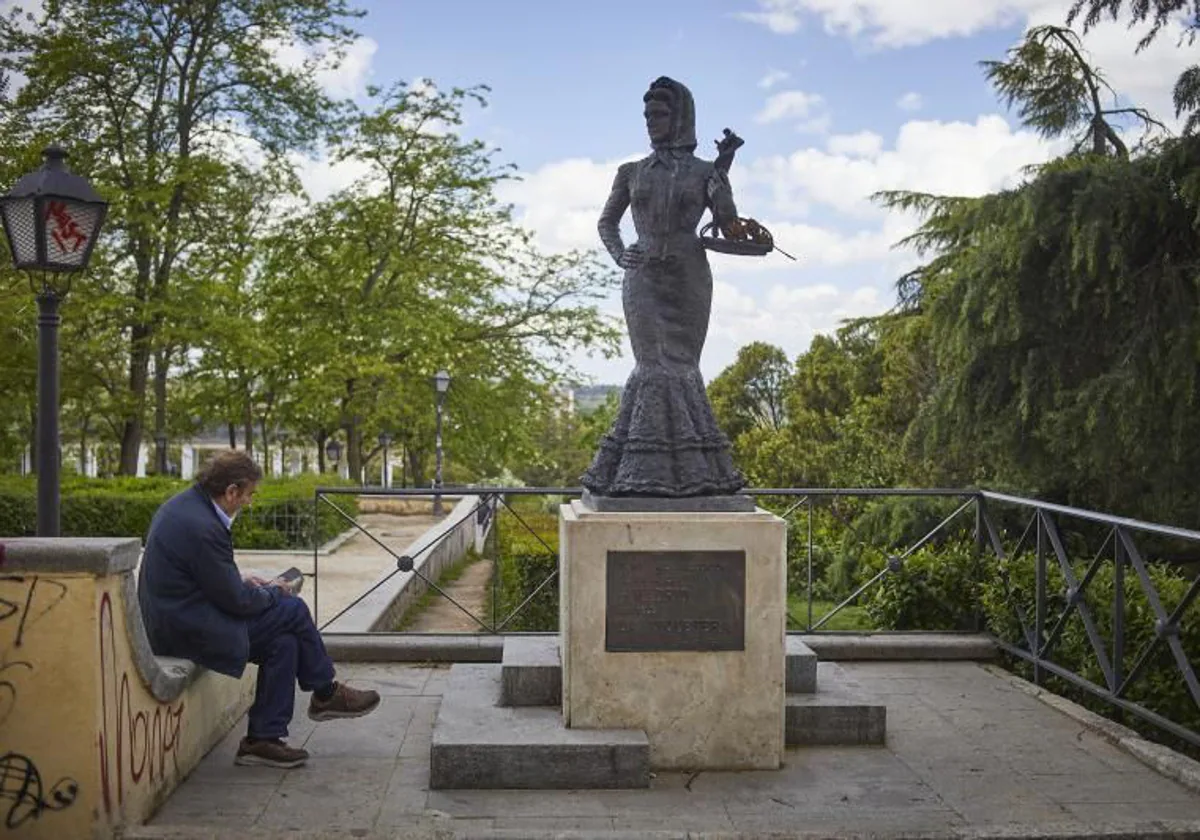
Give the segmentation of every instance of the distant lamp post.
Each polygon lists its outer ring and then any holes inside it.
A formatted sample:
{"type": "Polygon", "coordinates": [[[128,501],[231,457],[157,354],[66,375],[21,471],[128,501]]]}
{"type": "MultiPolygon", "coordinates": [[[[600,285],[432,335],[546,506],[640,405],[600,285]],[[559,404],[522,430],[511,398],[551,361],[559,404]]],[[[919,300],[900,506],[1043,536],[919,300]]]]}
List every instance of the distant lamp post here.
{"type": "Polygon", "coordinates": [[[388,452],[388,448],[393,439],[392,435],[387,432],[381,432],[378,437],[378,441],[383,449],[383,454],[381,474],[381,487],[390,488],[390,476],[388,452]]]}
{"type": "Polygon", "coordinates": [[[433,378],[436,394],[436,420],[435,453],[436,462],[435,473],[435,491],[432,514],[438,516],[443,514],[441,491],[443,484],[443,451],[442,422],[443,406],[446,394],[450,385],[451,378],[448,372],[443,369],[438,371],[433,378]]]}
{"type": "Polygon", "coordinates": [[[325,449],[326,456],[333,464],[336,472],[340,459],[342,448],[340,442],[335,438],[330,438],[327,442],[325,449]]]}
{"type": "Polygon", "coordinates": [[[44,149],[45,161],[41,168],[22,177],[7,195],[0,196],[0,217],[15,268],[29,273],[30,286],[38,301],[38,360],[36,456],[37,488],[37,537],[56,537],[60,535],[58,327],[60,323],[59,306],[70,290],[71,276],[86,269],[109,207],[93,189],[86,179],[71,172],[65,164],[66,152],[56,145],[44,149]]]}
{"type": "Polygon", "coordinates": [[[156,472],[161,476],[167,476],[169,469],[167,447],[168,437],[163,433],[155,433],[156,457],[156,472]]]}

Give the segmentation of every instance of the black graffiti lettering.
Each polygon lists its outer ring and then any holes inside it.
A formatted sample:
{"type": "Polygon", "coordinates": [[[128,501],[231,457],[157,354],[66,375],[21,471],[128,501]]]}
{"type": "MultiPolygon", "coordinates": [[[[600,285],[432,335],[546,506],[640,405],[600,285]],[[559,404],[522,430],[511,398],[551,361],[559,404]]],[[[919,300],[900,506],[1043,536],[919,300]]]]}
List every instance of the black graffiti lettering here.
{"type": "MultiPolygon", "coordinates": [[[[16,684],[8,679],[0,679],[0,726],[4,723],[16,704],[18,694],[16,684]]],[[[7,670],[20,667],[32,671],[33,667],[31,663],[22,661],[0,663],[0,675],[7,670]]]]}
{"type": "Polygon", "coordinates": [[[0,801],[12,801],[5,818],[5,825],[10,829],[15,829],[30,820],[40,818],[44,812],[63,810],[74,803],[78,795],[79,785],[73,778],[65,777],[57,781],[46,794],[38,769],[31,759],[14,751],[0,756],[0,801]]]}
{"type": "Polygon", "coordinates": [[[26,631],[30,629],[52,611],[68,594],[68,587],[60,581],[35,576],[28,579],[22,576],[0,576],[0,584],[11,583],[23,584],[28,582],[29,586],[23,602],[0,598],[0,623],[19,615],[18,624],[13,645],[20,648],[26,631]],[[45,586],[53,587],[56,591],[53,595],[36,596],[40,585],[45,593],[45,586]]]}

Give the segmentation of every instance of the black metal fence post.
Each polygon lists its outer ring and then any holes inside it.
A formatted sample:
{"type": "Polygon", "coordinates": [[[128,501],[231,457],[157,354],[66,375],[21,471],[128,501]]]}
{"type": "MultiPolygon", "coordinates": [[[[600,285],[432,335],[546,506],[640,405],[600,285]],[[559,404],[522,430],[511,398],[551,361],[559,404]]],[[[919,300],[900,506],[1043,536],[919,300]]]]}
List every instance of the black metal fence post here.
{"type": "Polygon", "coordinates": [[[1043,650],[1045,626],[1047,570],[1042,517],[1042,511],[1038,508],[1035,512],[1036,542],[1036,558],[1035,587],[1036,593],[1034,643],[1034,684],[1041,686],[1043,679],[1041,664],[1043,650]]]}

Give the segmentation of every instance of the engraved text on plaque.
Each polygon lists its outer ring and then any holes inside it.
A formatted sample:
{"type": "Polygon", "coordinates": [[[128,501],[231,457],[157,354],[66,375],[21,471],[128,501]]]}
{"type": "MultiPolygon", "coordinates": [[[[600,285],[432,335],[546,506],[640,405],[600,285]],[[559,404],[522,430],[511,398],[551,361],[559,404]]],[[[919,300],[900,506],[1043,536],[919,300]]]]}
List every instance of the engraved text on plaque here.
{"type": "Polygon", "coordinates": [[[606,650],[617,652],[648,651],[705,651],[744,650],[745,576],[745,551],[610,551],[607,555],[606,593],[606,650]]]}

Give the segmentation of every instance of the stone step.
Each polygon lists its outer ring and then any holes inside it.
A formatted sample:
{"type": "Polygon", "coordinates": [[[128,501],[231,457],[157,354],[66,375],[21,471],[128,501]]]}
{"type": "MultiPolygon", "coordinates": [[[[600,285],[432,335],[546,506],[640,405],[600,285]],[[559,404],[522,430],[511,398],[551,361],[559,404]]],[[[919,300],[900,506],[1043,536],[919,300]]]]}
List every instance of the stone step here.
{"type": "Polygon", "coordinates": [[[505,638],[501,670],[502,687],[501,706],[562,706],[562,673],[558,638],[553,636],[513,636],[505,638]]]}
{"type": "Polygon", "coordinates": [[[649,787],[649,744],[644,732],[637,730],[595,730],[567,729],[558,708],[501,707],[502,667],[492,664],[453,664],[434,726],[430,758],[430,789],[600,789],[649,787]]]}
{"type": "Polygon", "coordinates": [[[815,652],[799,637],[788,635],[786,639],[786,657],[785,690],[787,694],[810,694],[817,691],[818,658],[815,652]]]}
{"type": "MultiPolygon", "coordinates": [[[[550,636],[511,636],[505,638],[502,659],[502,706],[557,706],[561,705],[562,689],[561,665],[558,638],[550,636]]],[[[811,694],[817,691],[818,656],[799,637],[787,636],[786,643],[785,691],[789,694],[811,694]]]]}
{"type": "Polygon", "coordinates": [[[814,693],[788,693],[785,702],[785,742],[787,746],[838,746],[881,745],[886,742],[886,705],[873,698],[857,685],[845,678],[839,667],[831,663],[823,663],[821,669],[821,690],[814,693]]]}

